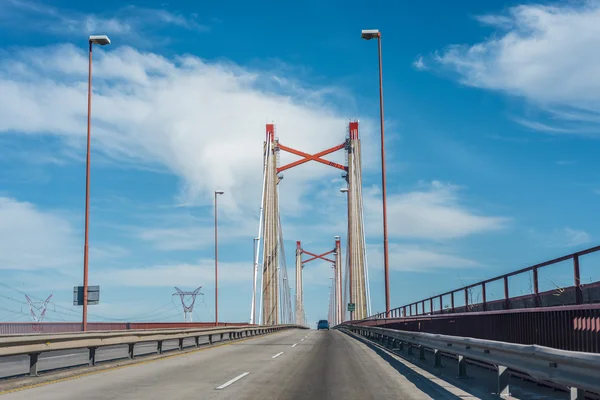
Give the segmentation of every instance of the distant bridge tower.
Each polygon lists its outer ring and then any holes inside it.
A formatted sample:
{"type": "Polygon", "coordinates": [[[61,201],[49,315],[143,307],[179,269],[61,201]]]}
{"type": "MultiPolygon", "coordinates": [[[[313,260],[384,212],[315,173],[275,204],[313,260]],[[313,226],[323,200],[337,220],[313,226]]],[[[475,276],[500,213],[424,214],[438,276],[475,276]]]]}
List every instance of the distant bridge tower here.
{"type": "MultiPolygon", "coordinates": [[[[348,183],[348,249],[346,277],[348,281],[348,294],[345,298],[348,302],[355,304],[355,310],[350,317],[354,319],[364,318],[370,314],[370,299],[363,219],[362,179],[360,149],[360,141],[358,137],[358,121],[349,122],[349,135],[346,142],[312,155],[283,145],[275,138],[275,124],[266,124],[266,138],[264,144],[263,189],[259,227],[259,239],[256,243],[254,265],[254,290],[250,322],[268,325],[278,324],[283,319],[289,319],[290,310],[289,301],[289,287],[285,276],[280,273],[280,263],[282,263],[283,245],[279,214],[278,187],[281,180],[279,173],[310,161],[315,161],[342,170],[348,183]],[[344,148],[347,153],[348,166],[346,166],[321,158],[344,148]],[[259,250],[262,250],[262,262],[261,287],[259,303],[260,315],[256,322],[256,305],[255,297],[258,280],[259,250]],[[301,159],[282,166],[278,166],[280,150],[297,155],[301,159]]],[[[302,280],[297,278],[303,266],[296,265],[297,273],[296,284],[297,288],[295,313],[297,322],[304,315],[302,290],[298,290],[298,285],[302,286],[302,280]]],[[[336,309],[340,309],[336,314],[343,314],[346,307],[342,302],[341,256],[338,270],[340,275],[336,309]]],[[[340,315],[339,320],[346,319],[340,315]]]]}

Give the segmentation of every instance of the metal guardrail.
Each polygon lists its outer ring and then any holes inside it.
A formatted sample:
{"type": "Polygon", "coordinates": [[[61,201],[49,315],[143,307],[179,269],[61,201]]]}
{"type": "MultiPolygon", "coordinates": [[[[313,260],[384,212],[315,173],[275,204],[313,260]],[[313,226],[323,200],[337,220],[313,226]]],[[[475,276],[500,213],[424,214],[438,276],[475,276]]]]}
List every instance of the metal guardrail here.
{"type": "Polygon", "coordinates": [[[96,362],[96,349],[100,347],[118,345],[128,345],[128,358],[133,360],[135,344],[146,342],[157,342],[157,353],[161,355],[163,342],[169,340],[179,340],[179,350],[183,350],[183,341],[187,338],[194,338],[195,347],[199,346],[199,337],[208,337],[208,343],[212,345],[214,336],[219,334],[221,342],[227,333],[229,340],[255,336],[291,328],[306,328],[296,325],[275,325],[273,326],[223,327],[213,328],[187,329],[144,330],[134,331],[110,331],[50,334],[9,335],[0,337],[0,356],[28,355],[30,359],[29,376],[38,376],[38,360],[41,353],[51,351],[87,348],[89,352],[89,366],[94,366],[96,362]]]}
{"type": "Polygon", "coordinates": [[[419,349],[421,359],[425,359],[425,349],[431,349],[434,355],[434,367],[441,367],[441,353],[456,355],[458,359],[458,376],[466,376],[466,360],[468,359],[494,365],[498,367],[498,395],[509,395],[509,378],[508,369],[525,373],[537,380],[551,382],[571,388],[571,399],[585,399],[585,391],[600,393],[600,381],[598,373],[600,369],[600,354],[566,351],[535,345],[525,345],[461,337],[414,332],[401,331],[383,328],[352,325],[342,325],[336,329],[347,330],[370,339],[377,339],[391,346],[402,348],[406,344],[410,355],[414,347],[419,349]]]}

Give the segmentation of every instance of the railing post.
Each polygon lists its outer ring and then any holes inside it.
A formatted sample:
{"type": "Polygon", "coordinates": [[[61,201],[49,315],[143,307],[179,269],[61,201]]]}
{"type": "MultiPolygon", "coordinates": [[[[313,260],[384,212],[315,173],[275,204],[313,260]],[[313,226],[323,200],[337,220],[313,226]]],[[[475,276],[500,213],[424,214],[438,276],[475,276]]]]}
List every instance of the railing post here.
{"type": "Polygon", "coordinates": [[[533,273],[533,288],[535,299],[535,303],[536,307],[540,307],[541,306],[541,302],[539,296],[539,285],[538,272],[538,268],[534,268],[532,271],[533,273]]]}
{"type": "Polygon", "coordinates": [[[425,300],[423,300],[422,303],[422,315],[426,314],[425,313],[425,300]]]}
{"type": "Polygon", "coordinates": [[[407,347],[408,347],[407,355],[413,355],[413,347],[412,343],[408,343],[407,347]]]}
{"type": "Polygon", "coordinates": [[[573,257],[574,282],[576,298],[576,304],[579,304],[578,305],[583,303],[583,298],[582,291],[580,283],[580,274],[579,257],[576,253],[573,257]]]}
{"type": "Polygon", "coordinates": [[[406,306],[404,306],[403,309],[403,315],[404,313],[403,317],[406,318],[407,316],[406,306]]]}
{"type": "Polygon", "coordinates": [[[128,357],[129,359],[133,359],[134,357],[134,351],[135,343],[132,343],[128,344],[128,357]]]}
{"type": "Polygon", "coordinates": [[[433,315],[433,298],[430,298],[430,315],[433,315]]]}
{"type": "Polygon", "coordinates": [[[441,353],[439,349],[434,349],[434,368],[442,368],[441,357],[441,353]]]}
{"type": "Polygon", "coordinates": [[[505,309],[510,309],[509,296],[508,276],[504,276],[504,280],[503,278],[504,284],[504,295],[505,309]]]}
{"type": "Polygon", "coordinates": [[[30,368],[29,375],[32,376],[37,376],[38,374],[38,365],[39,353],[35,352],[37,353],[31,353],[29,354],[30,362],[30,368]]]}
{"type": "Polygon", "coordinates": [[[425,347],[421,345],[420,347],[419,345],[419,359],[422,360],[426,360],[425,355],[425,347]]]}
{"type": "Polygon", "coordinates": [[[158,354],[162,354],[163,350],[163,342],[161,341],[157,341],[157,352],[158,354]]]}
{"type": "Polygon", "coordinates": [[[570,400],[585,400],[585,393],[583,390],[573,387],[571,387],[570,390],[570,400]]]}
{"type": "Polygon", "coordinates": [[[487,311],[487,305],[486,288],[486,282],[482,283],[482,303],[483,311],[487,311]]]}
{"type": "Polygon", "coordinates": [[[463,378],[467,377],[467,366],[465,357],[461,355],[458,355],[458,376],[459,378],[463,378]]]}
{"type": "Polygon", "coordinates": [[[468,288],[466,288],[464,289],[465,305],[465,312],[467,312],[470,310],[468,309],[469,301],[468,288]]]}
{"type": "Polygon", "coordinates": [[[224,335],[222,332],[220,335],[220,341],[222,342],[223,341],[224,335]]]}
{"type": "Polygon", "coordinates": [[[510,396],[509,383],[509,377],[508,370],[506,366],[498,365],[498,385],[497,394],[500,396],[510,396]]]}
{"type": "Polygon", "coordinates": [[[199,336],[195,336],[194,339],[195,347],[199,347],[199,336]]]}
{"type": "Polygon", "coordinates": [[[451,292],[451,311],[453,314],[455,310],[454,301],[454,292],[451,292]]]}
{"type": "Polygon", "coordinates": [[[180,351],[183,350],[184,346],[183,347],[184,338],[179,338],[178,344],[178,348],[180,351]]]}
{"type": "Polygon", "coordinates": [[[89,352],[88,362],[89,366],[95,366],[96,364],[96,347],[90,347],[88,348],[89,352]]]}
{"type": "Polygon", "coordinates": [[[213,345],[211,344],[213,344],[213,340],[212,335],[208,335],[208,338],[209,344],[213,345]]]}
{"type": "Polygon", "coordinates": [[[443,296],[441,295],[440,294],[439,298],[440,314],[443,313],[443,296]]]}

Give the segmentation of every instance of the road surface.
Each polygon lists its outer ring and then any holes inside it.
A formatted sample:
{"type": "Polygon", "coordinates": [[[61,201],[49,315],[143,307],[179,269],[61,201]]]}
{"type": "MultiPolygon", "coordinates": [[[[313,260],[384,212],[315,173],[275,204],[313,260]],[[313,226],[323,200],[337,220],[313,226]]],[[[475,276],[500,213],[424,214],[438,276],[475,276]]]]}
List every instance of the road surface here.
{"type": "Polygon", "coordinates": [[[448,388],[425,379],[421,379],[410,371],[404,374],[366,345],[338,331],[289,330],[265,336],[149,362],[136,364],[4,394],[0,396],[1,400],[35,399],[60,400],[91,398],[99,400],[116,399],[284,399],[346,399],[447,399],[470,398],[451,393],[448,388]]]}

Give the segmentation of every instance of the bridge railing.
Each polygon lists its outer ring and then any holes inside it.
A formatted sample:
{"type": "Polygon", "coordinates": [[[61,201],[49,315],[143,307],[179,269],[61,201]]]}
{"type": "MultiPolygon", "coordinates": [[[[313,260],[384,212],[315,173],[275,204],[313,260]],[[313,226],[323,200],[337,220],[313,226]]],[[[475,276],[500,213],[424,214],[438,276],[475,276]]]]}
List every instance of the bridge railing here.
{"type": "MultiPolygon", "coordinates": [[[[148,329],[179,329],[202,328],[208,328],[216,326],[213,322],[88,322],[87,327],[89,331],[118,331],[148,329]]],[[[0,322],[0,335],[15,334],[46,333],[72,333],[82,331],[83,326],[81,322],[0,322]]],[[[245,322],[219,322],[218,327],[231,326],[248,326],[249,324],[245,322]]]]}
{"type": "Polygon", "coordinates": [[[584,391],[600,394],[600,382],[597,375],[600,370],[600,354],[592,354],[559,350],[536,345],[524,345],[461,337],[404,331],[377,327],[342,325],[338,329],[349,331],[401,351],[406,347],[410,356],[414,349],[419,350],[419,359],[426,360],[426,349],[433,353],[433,366],[437,368],[442,367],[442,354],[450,355],[458,359],[458,377],[467,376],[467,359],[481,362],[498,367],[498,395],[509,395],[509,370],[522,372],[542,382],[550,382],[565,386],[571,390],[571,398],[584,399],[584,391]]]}
{"type": "MultiPolygon", "coordinates": [[[[400,318],[423,315],[480,311],[505,310],[515,308],[542,307],[564,305],[577,305],[588,303],[600,302],[600,282],[585,284],[581,283],[580,257],[593,253],[600,252],[600,245],[544,262],[481,281],[395,308],[390,310],[389,317],[400,318]],[[560,288],[560,299],[556,294],[556,290],[540,292],[539,287],[539,269],[570,260],[572,261],[573,275],[573,286],[565,288],[560,288]],[[509,278],[528,273],[532,273],[532,293],[524,296],[512,296],[509,289],[509,278]],[[503,299],[488,302],[486,289],[487,285],[499,281],[503,283],[503,299]],[[481,301],[474,302],[469,293],[475,289],[481,290],[481,301]],[[455,298],[457,294],[464,297],[464,306],[455,307],[455,298]],[[444,306],[444,297],[449,298],[451,304],[444,306]]],[[[385,313],[378,313],[367,319],[378,319],[386,317],[385,313]]]]}
{"type": "Polygon", "coordinates": [[[50,334],[9,335],[0,337],[0,356],[28,355],[30,360],[30,375],[35,377],[38,373],[38,360],[41,353],[51,351],[77,349],[88,349],[89,366],[96,365],[96,350],[100,347],[120,345],[128,345],[128,358],[133,360],[135,344],[149,342],[157,342],[157,353],[162,354],[162,345],[164,341],[179,340],[179,350],[183,350],[184,340],[188,338],[194,338],[195,347],[199,346],[199,337],[207,337],[210,345],[217,336],[221,342],[225,336],[230,340],[259,335],[292,328],[306,328],[295,325],[275,325],[273,326],[217,327],[200,329],[174,329],[123,331],[108,331],[50,334]]]}

